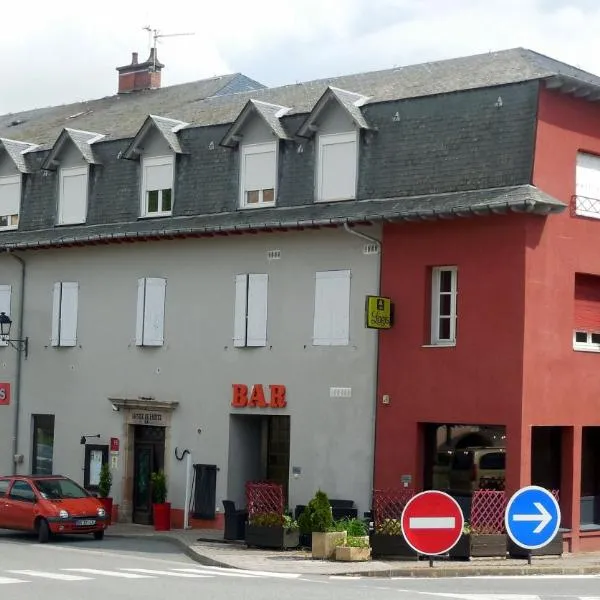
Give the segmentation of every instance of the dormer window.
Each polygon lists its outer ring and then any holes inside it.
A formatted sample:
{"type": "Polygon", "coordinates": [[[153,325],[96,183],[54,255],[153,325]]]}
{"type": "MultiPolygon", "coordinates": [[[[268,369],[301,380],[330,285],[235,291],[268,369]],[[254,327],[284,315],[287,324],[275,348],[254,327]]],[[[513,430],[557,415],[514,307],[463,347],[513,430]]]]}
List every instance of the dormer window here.
{"type": "Polygon", "coordinates": [[[277,142],[272,142],[265,143],[241,145],[241,206],[247,208],[265,206],[271,206],[275,205],[277,172],[277,142]]]}
{"type": "Polygon", "coordinates": [[[15,229],[18,227],[21,195],[21,174],[17,175],[0,177],[0,230],[15,229]]]}
{"type": "Polygon", "coordinates": [[[61,167],[59,170],[59,196],[57,220],[59,225],[85,223],[87,214],[88,196],[88,184],[89,166],[82,167],[61,167]]]}
{"type": "Polygon", "coordinates": [[[322,134],[318,135],[317,180],[317,201],[332,201],[353,199],[356,197],[358,152],[358,137],[357,130],[349,133],[322,134]]]}
{"type": "Polygon", "coordinates": [[[162,156],[160,157],[144,157],[142,160],[142,200],[141,213],[143,217],[160,216],[168,216],[172,215],[173,199],[174,175],[174,156],[162,156]]]}

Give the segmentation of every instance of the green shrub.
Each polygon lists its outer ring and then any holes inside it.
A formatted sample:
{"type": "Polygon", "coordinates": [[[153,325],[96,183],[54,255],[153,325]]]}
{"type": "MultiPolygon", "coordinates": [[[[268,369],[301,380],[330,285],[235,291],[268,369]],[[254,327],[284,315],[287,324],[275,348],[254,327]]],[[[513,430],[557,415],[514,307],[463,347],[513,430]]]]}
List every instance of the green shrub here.
{"type": "Polygon", "coordinates": [[[355,518],[346,520],[346,529],[348,537],[359,537],[368,535],[368,529],[365,523],[359,519],[355,518]]]}
{"type": "Polygon", "coordinates": [[[310,501],[298,519],[298,523],[301,533],[306,534],[314,532],[324,532],[331,531],[334,524],[331,507],[327,495],[319,489],[310,501]]]}
{"type": "Polygon", "coordinates": [[[101,498],[107,498],[109,495],[111,490],[112,484],[112,474],[109,467],[108,463],[103,463],[101,467],[98,488],[98,492],[101,498]]]}
{"type": "Polygon", "coordinates": [[[161,469],[161,471],[151,473],[152,493],[152,497],[153,503],[158,504],[162,504],[166,502],[167,494],[167,488],[166,477],[165,473],[161,469]]]}
{"type": "Polygon", "coordinates": [[[276,512],[268,512],[264,513],[258,513],[254,515],[249,519],[249,523],[254,526],[265,527],[283,527],[288,530],[293,530],[298,528],[298,524],[290,515],[284,514],[280,514],[276,512]]]}

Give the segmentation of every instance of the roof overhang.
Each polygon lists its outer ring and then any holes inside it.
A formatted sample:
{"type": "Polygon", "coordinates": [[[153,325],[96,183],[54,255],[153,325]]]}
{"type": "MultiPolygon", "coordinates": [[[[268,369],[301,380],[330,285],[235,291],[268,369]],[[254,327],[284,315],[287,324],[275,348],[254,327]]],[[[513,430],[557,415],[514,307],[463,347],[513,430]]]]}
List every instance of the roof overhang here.
{"type": "Polygon", "coordinates": [[[600,100],[600,86],[590,82],[586,82],[581,79],[560,75],[555,75],[545,79],[545,88],[556,91],[566,95],[571,95],[577,98],[585,99],[586,101],[595,102],[600,100]]]}
{"type": "Polygon", "coordinates": [[[27,153],[40,147],[35,144],[2,138],[0,138],[0,145],[6,152],[11,159],[17,169],[22,173],[30,173],[32,170],[27,159],[27,153]]]}
{"type": "Polygon", "coordinates": [[[95,155],[92,145],[105,137],[105,135],[93,132],[78,130],[70,128],[64,128],[51,149],[49,154],[42,165],[42,170],[56,170],[60,165],[60,156],[65,146],[71,143],[76,147],[85,161],[89,164],[101,164],[95,155]]]}
{"type": "Polygon", "coordinates": [[[182,121],[155,115],[148,115],[143,124],[127,148],[122,154],[123,159],[136,160],[142,155],[143,151],[142,143],[151,131],[157,131],[176,155],[185,153],[179,141],[178,132],[189,124],[182,121]]]}

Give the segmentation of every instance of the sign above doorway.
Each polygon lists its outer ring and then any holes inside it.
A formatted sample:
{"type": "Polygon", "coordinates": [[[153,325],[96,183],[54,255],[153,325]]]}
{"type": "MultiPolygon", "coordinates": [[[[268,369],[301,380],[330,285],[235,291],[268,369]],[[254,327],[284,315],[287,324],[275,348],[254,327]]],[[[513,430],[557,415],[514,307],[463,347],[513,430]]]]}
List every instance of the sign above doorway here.
{"type": "Polygon", "coordinates": [[[237,384],[232,384],[232,393],[231,406],[235,408],[284,408],[287,406],[286,395],[286,386],[282,385],[269,385],[268,402],[263,384],[255,384],[250,387],[245,384],[237,384]]]}

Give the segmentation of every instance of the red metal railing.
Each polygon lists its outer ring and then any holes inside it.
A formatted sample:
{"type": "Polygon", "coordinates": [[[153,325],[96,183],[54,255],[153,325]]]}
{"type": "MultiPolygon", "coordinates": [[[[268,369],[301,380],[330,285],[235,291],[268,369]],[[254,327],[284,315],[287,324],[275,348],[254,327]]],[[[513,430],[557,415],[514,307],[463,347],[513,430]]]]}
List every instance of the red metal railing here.
{"type": "Polygon", "coordinates": [[[274,513],[283,514],[284,508],[284,502],[283,489],[282,485],[271,482],[256,482],[246,482],[246,504],[249,518],[259,514],[274,513]]]}

